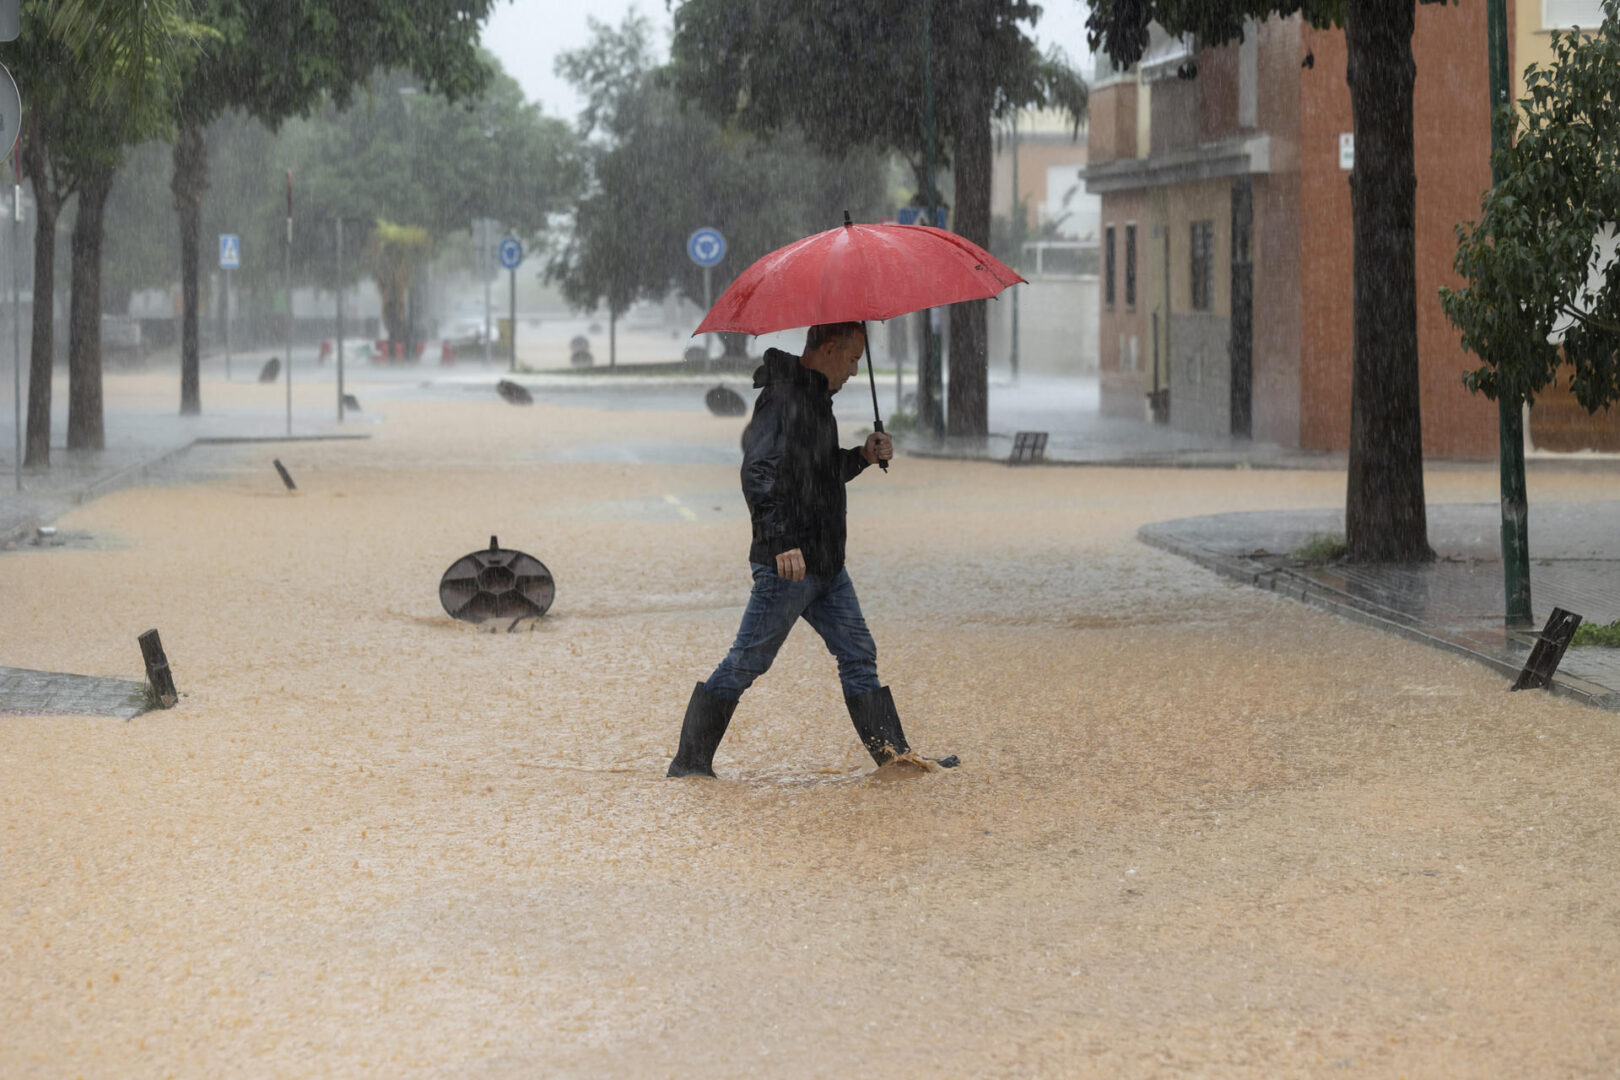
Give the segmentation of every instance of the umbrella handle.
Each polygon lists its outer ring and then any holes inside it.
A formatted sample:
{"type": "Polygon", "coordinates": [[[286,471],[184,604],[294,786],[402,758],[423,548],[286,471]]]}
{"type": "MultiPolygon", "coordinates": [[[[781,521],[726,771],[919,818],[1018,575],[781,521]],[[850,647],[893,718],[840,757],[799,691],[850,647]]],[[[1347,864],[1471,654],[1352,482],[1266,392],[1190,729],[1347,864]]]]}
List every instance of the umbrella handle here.
{"type": "MultiPolygon", "coordinates": [[[[883,433],[884,429],[880,414],[875,384],[875,375],[873,371],[869,340],[866,335],[866,331],[863,323],[863,349],[867,363],[868,372],[872,395],[874,414],[874,432],[883,433]]],[[[877,463],[886,474],[888,470],[888,461],[881,460],[877,463]]]]}

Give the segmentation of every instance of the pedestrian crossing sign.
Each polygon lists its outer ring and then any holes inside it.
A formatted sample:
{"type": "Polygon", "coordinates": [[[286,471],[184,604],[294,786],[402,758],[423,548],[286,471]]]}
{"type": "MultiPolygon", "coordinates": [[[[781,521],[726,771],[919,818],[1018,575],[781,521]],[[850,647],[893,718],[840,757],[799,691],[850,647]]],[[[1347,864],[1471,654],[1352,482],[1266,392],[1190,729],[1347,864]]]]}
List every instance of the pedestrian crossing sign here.
{"type": "Polygon", "coordinates": [[[240,245],[239,236],[235,234],[219,234],[219,264],[221,269],[236,269],[240,267],[240,245]]]}

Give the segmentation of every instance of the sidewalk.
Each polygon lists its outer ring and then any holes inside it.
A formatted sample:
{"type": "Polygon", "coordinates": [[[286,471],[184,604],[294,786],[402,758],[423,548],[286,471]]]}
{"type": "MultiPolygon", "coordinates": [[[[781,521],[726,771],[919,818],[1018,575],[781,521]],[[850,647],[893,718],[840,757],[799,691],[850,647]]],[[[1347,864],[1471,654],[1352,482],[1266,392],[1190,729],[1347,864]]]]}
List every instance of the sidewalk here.
{"type": "MultiPolygon", "coordinates": [[[[1587,623],[1607,623],[1620,618],[1620,502],[1533,503],[1530,515],[1531,584],[1536,628],[1521,632],[1503,626],[1504,589],[1499,550],[1499,507],[1492,503],[1429,506],[1429,540],[1439,559],[1428,566],[1311,564],[1289,554],[1316,536],[1344,537],[1343,510],[1232,513],[1174,520],[1142,527],[1138,537],[1144,542],[1185,557],[1238,581],[1269,589],[1342,616],[1477,659],[1513,680],[1523,667],[1537,634],[1555,605],[1582,616],[1587,623]]],[[[1553,691],[1620,712],[1620,648],[1569,648],[1555,677],[1553,691]]]]}
{"type": "MultiPolygon", "coordinates": [[[[897,435],[897,443],[908,455],[959,460],[1008,461],[1017,431],[1048,432],[1044,464],[1144,467],[1343,469],[1347,466],[1346,454],[1295,450],[1251,440],[1193,434],[1145,421],[1103,416],[1098,413],[1098,389],[1096,377],[1065,378],[1026,376],[1014,384],[1005,375],[993,376],[989,388],[988,425],[991,433],[985,438],[932,438],[918,431],[897,435]]],[[[879,397],[886,411],[893,403],[892,386],[889,395],[879,397]]]]}
{"type": "MultiPolygon", "coordinates": [[[[104,449],[98,452],[65,450],[67,383],[63,374],[53,384],[52,450],[49,468],[22,470],[22,491],[15,487],[15,432],[9,399],[0,418],[0,550],[26,542],[38,525],[49,523],[74,506],[135,483],[197,443],[289,440],[284,383],[260,384],[240,372],[229,384],[205,366],[202,385],[203,413],[194,417],[178,415],[179,376],[177,368],[107,373],[104,382],[104,449]]],[[[361,415],[340,426],[335,420],[335,407],[324,404],[331,385],[298,381],[306,376],[301,362],[295,372],[291,439],[367,438],[370,425],[361,415]]]]}

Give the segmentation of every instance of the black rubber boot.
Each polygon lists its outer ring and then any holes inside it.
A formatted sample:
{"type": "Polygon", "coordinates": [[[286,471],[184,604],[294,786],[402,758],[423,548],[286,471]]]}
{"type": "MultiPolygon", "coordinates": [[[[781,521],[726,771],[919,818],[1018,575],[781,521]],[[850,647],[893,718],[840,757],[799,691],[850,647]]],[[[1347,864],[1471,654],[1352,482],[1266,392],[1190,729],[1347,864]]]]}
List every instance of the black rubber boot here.
{"type": "Polygon", "coordinates": [[[712,766],[713,757],[737,706],[737,702],[717,697],[707,692],[704,683],[696,683],[686,711],[677,752],[670,764],[667,773],[668,778],[695,775],[715,777],[712,766]]]}
{"type": "MultiPolygon", "coordinates": [[[[881,768],[899,756],[910,752],[889,687],[883,686],[877,690],[846,698],[846,704],[857,733],[875,761],[881,768]]],[[[954,754],[940,759],[926,758],[945,768],[952,768],[959,764],[959,760],[954,754]]]]}

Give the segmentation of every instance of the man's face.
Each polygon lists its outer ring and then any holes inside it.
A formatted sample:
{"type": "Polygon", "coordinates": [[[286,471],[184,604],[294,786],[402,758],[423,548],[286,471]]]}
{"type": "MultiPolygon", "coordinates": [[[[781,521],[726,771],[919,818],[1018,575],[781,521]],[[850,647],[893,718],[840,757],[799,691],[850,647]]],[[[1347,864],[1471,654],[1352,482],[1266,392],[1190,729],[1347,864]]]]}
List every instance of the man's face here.
{"type": "Polygon", "coordinates": [[[858,332],[826,344],[828,362],[822,370],[828,381],[830,390],[835,393],[852,377],[858,374],[860,361],[865,349],[865,336],[858,332]]]}

